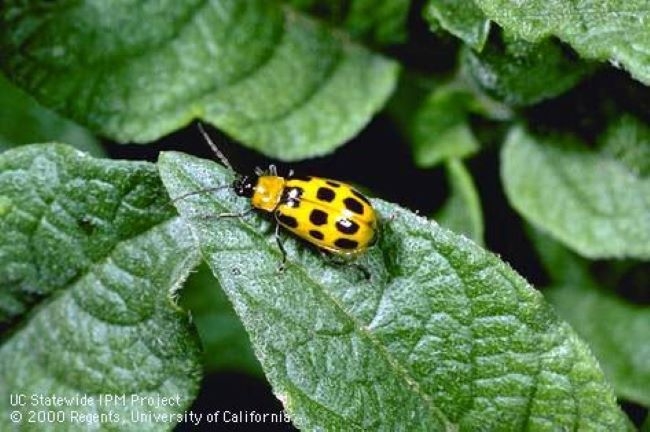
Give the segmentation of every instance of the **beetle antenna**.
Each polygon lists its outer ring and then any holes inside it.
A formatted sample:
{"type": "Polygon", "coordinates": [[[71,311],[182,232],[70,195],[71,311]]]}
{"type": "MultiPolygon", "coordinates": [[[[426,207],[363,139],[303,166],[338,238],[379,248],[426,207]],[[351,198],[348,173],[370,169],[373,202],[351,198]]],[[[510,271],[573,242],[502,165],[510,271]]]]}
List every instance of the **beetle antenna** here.
{"type": "Polygon", "coordinates": [[[234,171],[233,167],[225,156],[218,148],[204,129],[203,125],[200,121],[197,123],[200,131],[204,138],[207,142],[213,152],[225,167],[226,167],[232,171],[234,171]]]}
{"type": "Polygon", "coordinates": [[[186,198],[190,196],[204,193],[213,192],[227,188],[232,188],[232,185],[220,185],[222,186],[212,187],[190,192],[177,197],[172,199],[170,202],[172,204],[178,201],[186,198]]]}

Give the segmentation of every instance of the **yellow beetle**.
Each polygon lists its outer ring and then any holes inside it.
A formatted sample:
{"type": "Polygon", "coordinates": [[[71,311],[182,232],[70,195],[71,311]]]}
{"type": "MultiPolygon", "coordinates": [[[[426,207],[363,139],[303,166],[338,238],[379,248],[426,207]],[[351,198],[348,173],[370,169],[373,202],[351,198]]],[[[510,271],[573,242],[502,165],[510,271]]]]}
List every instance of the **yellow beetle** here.
{"type": "Polygon", "coordinates": [[[271,165],[268,174],[238,177],[233,183],[232,188],[237,195],[250,198],[252,207],[273,214],[278,224],[319,248],[337,255],[354,256],[364,252],[373,242],[376,236],[377,220],[375,212],[370,202],[360,193],[348,185],[334,180],[316,177],[293,177],[285,178],[277,175],[275,167],[271,165]]]}
{"type": "MultiPolygon", "coordinates": [[[[231,185],[223,186],[192,192],[176,199],[181,199],[189,195],[230,187],[236,195],[249,198],[252,206],[249,210],[239,213],[221,213],[218,217],[238,217],[243,216],[256,209],[273,214],[276,224],[276,240],[283,256],[281,269],[286,259],[286,253],[279,236],[279,227],[282,226],[299,237],[321,249],[337,256],[347,258],[356,257],[373,244],[377,236],[377,215],[369,200],[359,192],[347,184],[334,180],[311,176],[303,177],[293,176],[292,172],[286,177],[279,176],[275,166],[271,165],[266,172],[257,169],[254,175],[250,176],[237,174],[231,185]]],[[[226,158],[211,140],[200,123],[199,129],[214,152],[225,166],[234,171],[226,158]]],[[[361,268],[367,278],[367,270],[361,268]]]]}

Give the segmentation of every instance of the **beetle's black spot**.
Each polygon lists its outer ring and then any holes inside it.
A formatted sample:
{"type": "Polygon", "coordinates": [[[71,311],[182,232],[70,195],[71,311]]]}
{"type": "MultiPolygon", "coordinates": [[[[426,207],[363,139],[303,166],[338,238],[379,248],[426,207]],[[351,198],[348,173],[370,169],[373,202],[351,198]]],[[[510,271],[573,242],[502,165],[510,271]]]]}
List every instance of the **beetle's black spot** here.
{"type": "Polygon", "coordinates": [[[367,198],[364,195],[353,189],[352,188],[352,193],[358,198],[370,206],[371,204],[367,198]]]}
{"type": "Polygon", "coordinates": [[[345,238],[339,238],[334,242],[335,246],[336,246],[342,249],[351,249],[349,250],[356,249],[358,246],[358,242],[354,240],[352,240],[345,238]]]}
{"type": "Polygon", "coordinates": [[[352,234],[356,233],[359,229],[359,225],[355,222],[348,219],[339,219],[335,225],[338,231],[344,234],[352,234]]]}
{"type": "Polygon", "coordinates": [[[315,225],[319,226],[323,225],[327,223],[327,214],[319,209],[315,209],[311,211],[309,218],[311,222],[315,225]]]}
{"type": "Polygon", "coordinates": [[[282,224],[290,228],[297,228],[298,226],[298,222],[294,217],[284,214],[280,212],[276,212],[276,216],[278,221],[282,224]]]}
{"type": "Polygon", "coordinates": [[[332,187],[336,188],[340,187],[340,183],[335,182],[331,181],[326,181],[327,184],[332,187]]]}
{"type": "Polygon", "coordinates": [[[324,239],[324,235],[322,232],[315,230],[310,230],[309,233],[310,236],[314,238],[319,240],[323,240],[324,239]]]}
{"type": "Polygon", "coordinates": [[[320,187],[317,191],[317,198],[322,201],[330,202],[334,200],[336,194],[335,193],[332,189],[324,187],[320,187]]]}
{"type": "Polygon", "coordinates": [[[311,181],[312,177],[310,176],[299,175],[295,175],[291,177],[291,181],[292,180],[306,181],[305,182],[311,181]]]}
{"type": "Polygon", "coordinates": [[[349,197],[344,199],[344,203],[347,209],[355,213],[359,214],[363,214],[363,205],[361,202],[354,198],[349,197]]]}

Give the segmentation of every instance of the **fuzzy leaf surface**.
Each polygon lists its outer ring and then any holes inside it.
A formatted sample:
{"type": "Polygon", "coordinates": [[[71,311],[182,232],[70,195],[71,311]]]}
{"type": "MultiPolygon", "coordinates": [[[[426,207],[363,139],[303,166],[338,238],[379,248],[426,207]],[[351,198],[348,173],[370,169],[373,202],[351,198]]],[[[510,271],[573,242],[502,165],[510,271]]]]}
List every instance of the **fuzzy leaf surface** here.
{"type": "Polygon", "coordinates": [[[525,0],[474,0],[488,18],[494,21],[510,33],[529,42],[538,42],[546,38],[554,36],[567,43],[585,59],[608,61],[629,71],[632,76],[646,85],[650,84],[650,13],[647,0],[525,0]]]}
{"type": "Polygon", "coordinates": [[[650,402],[650,366],[647,360],[650,353],[650,341],[647,336],[650,329],[650,308],[631,304],[603,291],[594,284],[557,286],[544,293],[558,311],[589,344],[616,392],[621,397],[648,406],[650,402]]]}
{"type": "Polygon", "coordinates": [[[154,140],[189,123],[193,118],[202,118],[248,146],[276,159],[293,160],[327,154],[360,131],[383,104],[393,89],[397,73],[397,64],[352,42],[348,37],[273,1],[257,0],[192,0],[184,2],[168,0],[143,5],[139,0],[128,0],[116,3],[99,0],[78,3],[56,2],[37,7],[29,3],[11,0],[0,6],[0,35],[1,67],[23,88],[44,104],[104,135],[120,142],[145,142],[154,140]]]}
{"type": "Polygon", "coordinates": [[[424,18],[432,25],[434,29],[439,25],[447,31],[457,37],[477,51],[481,51],[486,43],[490,27],[490,21],[476,4],[473,0],[466,0],[462,2],[455,0],[429,0],[423,12],[424,18]]]}
{"type": "Polygon", "coordinates": [[[589,344],[618,396],[650,407],[650,365],[647,360],[650,353],[650,341],[647,337],[650,327],[650,307],[631,303],[611,292],[589,272],[589,262],[579,257],[558,243],[538,232],[532,230],[534,243],[545,267],[552,278],[550,286],[544,290],[545,297],[553,304],[556,309],[589,344]]]}
{"type": "MultiPolygon", "coordinates": [[[[252,345],[278,398],[283,402],[295,425],[303,429],[340,430],[415,430],[446,430],[566,428],[592,430],[627,429],[627,422],[589,349],[566,324],[558,319],[544,299],[507,265],[472,242],[402,208],[377,200],[372,201],[381,217],[381,234],[376,245],[357,261],[371,273],[367,280],[356,266],[334,266],[302,241],[284,235],[288,259],[286,270],[278,272],[280,256],[269,221],[257,215],[239,218],[214,218],[217,213],[248,210],[249,203],[226,188],[216,193],[192,195],[175,202],[199,241],[202,254],[211,267],[251,336],[252,345]]],[[[233,175],[215,163],[179,153],[163,153],[158,163],[163,181],[172,197],[231,182],[233,175]]]]}
{"type": "Polygon", "coordinates": [[[58,407],[66,416],[61,423],[28,423],[29,411],[44,408],[28,400],[25,406],[11,406],[7,396],[0,403],[0,430],[13,430],[17,425],[10,422],[9,413],[16,410],[23,414],[22,430],[71,430],[75,425],[72,410],[85,416],[116,414],[107,423],[120,430],[160,430],[161,424],[155,421],[131,423],[131,412],[147,411],[176,419],[195,398],[200,378],[200,360],[198,340],[187,316],[170,302],[170,292],[178,289],[197,262],[198,255],[188,227],[170,208],[154,166],[150,164],[95,159],[68,146],[52,144],[24,146],[0,154],[0,310],[5,318],[11,318],[0,344],[0,387],[4,393],[66,397],[70,400],[85,397],[94,399],[92,404],[74,403],[58,407]],[[175,397],[179,404],[144,408],[132,402],[132,395],[139,397],[175,397]],[[99,397],[106,394],[126,395],[125,404],[101,404],[99,397]]]}
{"type": "Polygon", "coordinates": [[[463,64],[470,75],[481,88],[494,97],[510,105],[521,106],[533,105],[541,101],[555,97],[567,91],[580,82],[592,68],[590,65],[569,56],[557,41],[545,40],[538,43],[531,43],[524,40],[519,40],[505,36],[502,45],[488,44],[482,52],[477,53],[469,49],[464,49],[461,56],[463,64]]]}
{"type": "Polygon", "coordinates": [[[520,127],[515,127],[508,136],[501,155],[502,165],[501,175],[509,201],[518,212],[529,221],[583,256],[593,258],[628,258],[650,259],[650,179],[619,160],[601,152],[594,151],[568,137],[538,138],[520,127]]]}

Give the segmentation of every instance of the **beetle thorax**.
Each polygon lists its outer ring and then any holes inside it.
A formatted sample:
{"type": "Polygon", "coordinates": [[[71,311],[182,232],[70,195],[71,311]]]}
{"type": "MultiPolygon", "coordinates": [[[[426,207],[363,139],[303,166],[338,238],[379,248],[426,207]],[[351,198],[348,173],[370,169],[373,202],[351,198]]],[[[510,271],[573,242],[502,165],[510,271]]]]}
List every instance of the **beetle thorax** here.
{"type": "Polygon", "coordinates": [[[269,212],[274,211],[280,203],[285,185],[285,179],[278,176],[260,176],[254,188],[254,192],[251,198],[251,204],[256,208],[269,212]]]}

